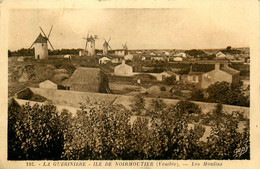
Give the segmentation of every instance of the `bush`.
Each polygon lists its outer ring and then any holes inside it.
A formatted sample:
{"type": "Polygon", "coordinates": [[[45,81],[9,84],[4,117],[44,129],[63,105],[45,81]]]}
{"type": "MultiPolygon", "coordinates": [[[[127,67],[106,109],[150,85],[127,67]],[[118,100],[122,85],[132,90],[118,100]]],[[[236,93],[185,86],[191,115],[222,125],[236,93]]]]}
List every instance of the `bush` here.
{"type": "Polygon", "coordinates": [[[176,77],[174,74],[173,76],[167,77],[165,79],[165,83],[168,85],[173,85],[174,83],[175,81],[176,83],[176,77]]]}
{"type": "Polygon", "coordinates": [[[201,108],[196,104],[186,100],[182,101],[177,102],[176,107],[179,112],[183,113],[194,114],[192,113],[199,114],[201,113],[201,108]]]}
{"type": "Polygon", "coordinates": [[[249,159],[249,150],[243,154],[239,153],[238,148],[249,147],[249,123],[248,119],[243,133],[237,132],[238,120],[231,115],[226,114],[222,109],[222,105],[219,103],[215,110],[208,116],[213,124],[211,133],[206,143],[199,140],[205,134],[205,128],[201,125],[195,125],[192,129],[188,129],[189,119],[200,113],[200,108],[195,104],[188,101],[180,101],[176,105],[166,106],[162,100],[153,100],[149,109],[150,117],[144,116],[138,116],[135,120],[131,120],[131,116],[132,112],[126,109],[121,105],[115,105],[106,102],[98,103],[93,103],[86,111],[84,105],[74,117],[70,112],[64,110],[60,113],[57,112],[55,106],[49,105],[41,106],[37,105],[31,106],[28,103],[21,108],[9,107],[8,126],[8,159],[11,160],[155,160],[178,159],[249,159]]]}
{"type": "Polygon", "coordinates": [[[143,97],[141,97],[143,96],[139,94],[139,95],[134,96],[133,100],[131,101],[133,102],[132,105],[131,104],[133,114],[141,115],[143,111],[144,113],[145,109],[145,101],[143,97]]]}
{"type": "Polygon", "coordinates": [[[218,104],[213,112],[213,116],[212,121],[213,124],[211,128],[211,133],[209,137],[208,136],[207,144],[208,145],[204,146],[203,155],[205,159],[240,159],[242,158],[247,159],[251,158],[249,156],[249,123],[247,123],[247,127],[245,128],[243,133],[239,133],[237,130],[239,121],[231,115],[225,113],[222,109],[222,105],[218,104]],[[245,154],[242,154],[239,150],[239,149],[243,149],[241,148],[246,148],[245,154]]]}
{"type": "Polygon", "coordinates": [[[162,91],[166,91],[166,90],[165,86],[161,86],[160,89],[162,91]]]}
{"type": "Polygon", "coordinates": [[[61,154],[63,150],[63,134],[61,131],[60,120],[56,111],[56,107],[48,105],[44,106],[40,106],[36,103],[33,107],[27,104],[19,108],[14,108],[10,107],[8,112],[9,116],[8,133],[8,160],[35,160],[46,159],[55,160],[60,159],[61,154]]]}
{"type": "Polygon", "coordinates": [[[239,88],[234,87],[230,84],[227,82],[216,82],[216,83],[209,86],[206,90],[208,96],[206,101],[210,102],[227,104],[240,106],[244,106],[249,107],[249,97],[244,95],[240,90],[239,88]]]}
{"type": "Polygon", "coordinates": [[[129,123],[129,115],[123,107],[119,106],[112,106],[111,104],[104,103],[95,106],[88,111],[82,110],[77,112],[76,118],[72,118],[72,126],[68,130],[69,136],[71,137],[65,138],[64,151],[63,158],[71,160],[90,160],[103,160],[122,159],[127,158],[128,147],[130,126],[129,123]]]}
{"type": "Polygon", "coordinates": [[[192,90],[192,91],[191,95],[190,100],[197,101],[203,101],[201,102],[205,101],[205,100],[204,96],[205,97],[203,92],[205,92],[201,89],[195,89],[197,90],[192,90]]]}

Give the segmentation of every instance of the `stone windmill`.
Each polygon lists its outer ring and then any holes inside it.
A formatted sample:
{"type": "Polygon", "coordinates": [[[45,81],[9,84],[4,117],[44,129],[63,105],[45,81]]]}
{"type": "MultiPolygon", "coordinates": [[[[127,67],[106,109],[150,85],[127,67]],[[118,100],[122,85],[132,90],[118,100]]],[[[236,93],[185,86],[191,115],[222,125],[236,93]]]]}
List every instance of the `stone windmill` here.
{"type": "Polygon", "coordinates": [[[103,44],[103,55],[107,55],[108,53],[108,48],[112,49],[109,44],[109,42],[111,39],[110,37],[108,41],[107,41],[103,38],[105,42],[103,44]]]}
{"type": "Polygon", "coordinates": [[[46,35],[42,28],[40,26],[40,29],[43,34],[42,36],[41,32],[39,35],[33,43],[30,48],[32,48],[34,45],[35,59],[39,60],[43,59],[47,59],[48,57],[48,44],[46,43],[50,43],[49,44],[53,50],[54,50],[54,49],[50,41],[49,40],[50,35],[53,27],[53,25],[52,25],[48,35],[47,37],[46,35]]]}
{"type": "Polygon", "coordinates": [[[89,32],[87,38],[82,38],[86,40],[85,51],[87,51],[87,56],[94,56],[95,54],[95,40],[98,39],[97,35],[91,36],[93,35],[89,36],[89,32]]]}

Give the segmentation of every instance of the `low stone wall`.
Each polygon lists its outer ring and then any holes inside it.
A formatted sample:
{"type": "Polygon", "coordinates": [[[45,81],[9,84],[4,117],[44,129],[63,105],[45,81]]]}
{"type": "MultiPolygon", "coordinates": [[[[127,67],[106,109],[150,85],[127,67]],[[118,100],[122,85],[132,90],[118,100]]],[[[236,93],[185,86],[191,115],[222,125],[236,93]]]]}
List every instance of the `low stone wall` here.
{"type": "MultiPolygon", "coordinates": [[[[37,88],[29,88],[29,90],[25,89],[27,90],[22,91],[22,93],[18,93],[17,95],[22,96],[26,95],[26,93],[30,94],[31,93],[27,91],[30,91],[36,94],[43,96],[53,104],[56,105],[78,108],[83,105],[89,105],[89,103],[102,102],[111,102],[111,104],[121,104],[127,108],[127,109],[131,109],[133,103],[134,97],[135,96],[128,96],[112,94],[93,93],[89,92],[68,91],[64,90],[45,89],[37,88]]],[[[232,113],[233,111],[237,111],[241,112],[244,116],[245,117],[249,118],[249,113],[250,109],[248,107],[244,107],[228,105],[223,105],[223,110],[227,112],[228,113],[232,113]]],[[[198,104],[201,108],[203,113],[207,113],[215,109],[217,104],[216,103],[194,102],[194,103],[198,104]]],[[[174,105],[181,100],[170,99],[160,99],[167,105],[174,105]]],[[[145,102],[147,108],[150,104],[155,98],[145,98],[145,102]]],[[[23,96],[23,98],[19,97],[21,99],[25,98],[23,96]]]]}

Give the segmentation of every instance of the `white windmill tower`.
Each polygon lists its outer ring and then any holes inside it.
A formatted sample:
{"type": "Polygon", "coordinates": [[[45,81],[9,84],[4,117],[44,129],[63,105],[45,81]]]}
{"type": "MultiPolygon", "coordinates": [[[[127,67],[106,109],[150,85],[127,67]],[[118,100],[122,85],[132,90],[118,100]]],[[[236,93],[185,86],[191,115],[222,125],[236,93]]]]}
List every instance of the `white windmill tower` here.
{"type": "Polygon", "coordinates": [[[94,56],[95,54],[95,40],[98,39],[97,35],[91,36],[93,35],[89,36],[89,32],[87,38],[82,38],[86,40],[85,51],[87,51],[87,56],[94,56]]]}
{"type": "Polygon", "coordinates": [[[105,42],[103,44],[103,55],[107,55],[108,53],[108,48],[112,49],[109,44],[109,42],[111,39],[110,37],[108,41],[107,41],[103,38],[105,42]]]}
{"type": "Polygon", "coordinates": [[[39,60],[43,59],[47,59],[48,57],[48,47],[47,43],[49,43],[49,44],[54,51],[54,49],[52,45],[49,40],[50,35],[53,27],[53,24],[49,32],[48,36],[46,36],[46,35],[41,27],[40,28],[41,32],[42,30],[43,35],[40,33],[39,35],[33,43],[30,48],[32,48],[34,45],[35,59],[39,60]]]}

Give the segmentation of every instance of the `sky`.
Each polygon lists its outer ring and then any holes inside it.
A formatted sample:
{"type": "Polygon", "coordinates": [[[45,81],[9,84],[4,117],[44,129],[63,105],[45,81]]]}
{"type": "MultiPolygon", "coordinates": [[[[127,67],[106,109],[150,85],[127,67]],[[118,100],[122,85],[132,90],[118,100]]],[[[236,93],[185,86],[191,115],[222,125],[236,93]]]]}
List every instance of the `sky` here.
{"type": "Polygon", "coordinates": [[[29,48],[38,36],[40,32],[39,26],[41,26],[46,34],[48,34],[52,24],[54,26],[49,39],[55,49],[68,48],[85,48],[85,42],[83,37],[87,37],[88,32],[93,35],[98,35],[99,39],[96,40],[96,48],[101,49],[104,42],[103,38],[108,40],[111,36],[110,45],[113,49],[122,48],[122,43],[127,43],[128,49],[189,49],[224,48],[229,45],[233,47],[248,47],[250,42],[250,28],[252,24],[246,10],[227,7],[220,10],[211,8],[204,9],[162,8],[151,8],[147,9],[139,8],[125,9],[127,8],[109,8],[69,9],[12,9],[9,15],[9,23],[8,44],[11,51],[23,48],[29,48]]]}

